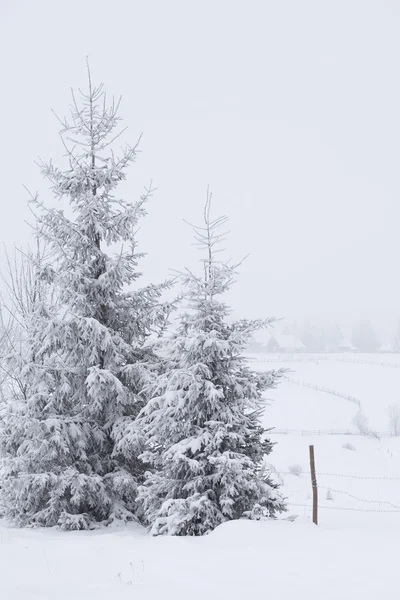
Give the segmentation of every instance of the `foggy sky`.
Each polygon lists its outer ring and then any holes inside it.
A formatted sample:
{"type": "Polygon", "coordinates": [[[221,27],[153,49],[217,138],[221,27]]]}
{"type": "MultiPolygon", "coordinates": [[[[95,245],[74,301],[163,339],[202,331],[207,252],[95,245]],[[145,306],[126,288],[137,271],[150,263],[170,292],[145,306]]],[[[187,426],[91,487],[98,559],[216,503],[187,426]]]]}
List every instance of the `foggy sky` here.
{"type": "Polygon", "coordinates": [[[208,183],[213,191],[215,214],[228,214],[231,232],[226,254],[237,260],[250,253],[229,298],[237,315],[252,317],[272,315],[349,322],[367,316],[383,329],[400,317],[399,295],[400,101],[400,4],[393,0],[301,0],[199,0],[112,0],[0,0],[1,102],[1,133],[0,156],[2,174],[0,236],[5,245],[24,244],[29,240],[27,197],[23,184],[46,200],[52,198],[33,161],[38,155],[45,159],[62,155],[57,123],[50,110],[67,115],[71,87],[86,86],[85,55],[89,55],[93,79],[104,82],[110,95],[124,95],[120,111],[132,142],[143,132],[142,152],[136,165],[130,169],[124,191],[135,199],[152,177],[158,189],[139,233],[141,249],[150,253],[143,265],[147,281],[164,279],[171,268],[193,267],[198,257],[191,245],[191,232],[182,220],[200,221],[208,183]]]}

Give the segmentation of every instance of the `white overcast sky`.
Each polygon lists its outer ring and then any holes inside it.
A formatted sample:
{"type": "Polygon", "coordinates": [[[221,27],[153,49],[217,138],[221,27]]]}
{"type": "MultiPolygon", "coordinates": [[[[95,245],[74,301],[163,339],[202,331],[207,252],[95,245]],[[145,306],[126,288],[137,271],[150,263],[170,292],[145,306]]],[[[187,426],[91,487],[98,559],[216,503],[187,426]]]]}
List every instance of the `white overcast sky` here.
{"type": "Polygon", "coordinates": [[[132,142],[143,131],[142,154],[130,173],[126,191],[134,199],[151,177],[158,189],[140,233],[141,249],[150,253],[143,265],[147,279],[163,279],[171,268],[180,269],[196,260],[190,232],[182,220],[199,221],[208,183],[214,192],[214,212],[229,215],[231,232],[227,253],[236,259],[250,253],[231,298],[236,314],[252,317],[269,315],[348,320],[369,316],[380,327],[400,317],[399,253],[400,193],[400,2],[393,0],[179,0],[0,0],[2,209],[0,223],[0,237],[7,247],[29,241],[27,198],[23,183],[47,200],[50,196],[33,161],[39,155],[44,159],[61,155],[57,124],[50,110],[66,115],[70,98],[70,88],[86,85],[85,56],[89,55],[94,80],[103,81],[109,94],[123,95],[121,111],[132,142]]]}

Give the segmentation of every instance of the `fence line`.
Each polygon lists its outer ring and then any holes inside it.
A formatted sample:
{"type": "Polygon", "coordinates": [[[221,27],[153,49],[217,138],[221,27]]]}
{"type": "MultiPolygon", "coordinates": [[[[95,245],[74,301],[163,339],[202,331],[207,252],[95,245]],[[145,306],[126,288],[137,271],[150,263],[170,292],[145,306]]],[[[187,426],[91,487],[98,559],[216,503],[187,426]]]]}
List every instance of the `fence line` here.
{"type": "MultiPolygon", "coordinates": [[[[337,489],[333,487],[325,485],[318,485],[318,489],[337,494],[343,494],[359,502],[379,505],[379,508],[365,508],[322,505],[318,503],[318,509],[335,510],[350,512],[381,513],[400,513],[400,506],[389,501],[383,500],[373,500],[358,497],[344,490],[337,489]],[[382,508],[382,504],[391,507],[389,508],[382,508]]],[[[318,480],[321,476],[349,478],[359,480],[397,481],[400,481],[400,477],[365,476],[350,474],[322,472],[318,472],[318,480]]],[[[313,505],[293,502],[287,502],[288,506],[307,508],[311,510],[314,508],[313,505]]],[[[279,471],[274,468],[272,470],[276,476],[287,475],[294,475],[293,472],[285,471],[279,471]]],[[[309,476],[312,471],[304,471],[302,474],[309,476]]],[[[329,498],[327,496],[326,500],[333,500],[333,497],[329,498]]]]}
{"type": "Polygon", "coordinates": [[[269,362],[273,363],[277,362],[281,363],[282,362],[311,362],[326,361],[330,360],[328,356],[320,355],[316,356],[310,355],[304,355],[299,353],[299,354],[272,355],[270,356],[264,354],[258,355],[252,355],[246,357],[248,361],[257,362],[269,362]]]}
{"type": "MultiPolygon", "coordinates": [[[[388,431],[378,432],[367,429],[365,431],[353,432],[349,430],[296,430],[283,429],[279,430],[271,430],[278,434],[301,433],[301,435],[361,435],[365,437],[380,439],[382,437],[397,437],[396,433],[388,431]]],[[[339,392],[333,389],[297,379],[284,375],[284,378],[290,383],[332,395],[342,398],[357,405],[360,413],[362,405],[360,400],[356,397],[339,392]]]]}
{"type": "MultiPolygon", "coordinates": [[[[342,507],[330,506],[318,505],[318,509],[338,510],[341,511],[365,512],[372,513],[400,513],[400,510],[380,509],[366,509],[360,508],[342,507]]],[[[308,504],[291,503],[287,503],[288,506],[303,507],[312,509],[312,506],[308,504]]]]}
{"type": "Polygon", "coordinates": [[[320,361],[341,362],[349,364],[362,364],[376,366],[380,366],[400,369],[400,363],[395,363],[387,361],[377,361],[366,359],[355,359],[343,357],[336,357],[328,355],[324,355],[320,354],[316,355],[304,355],[300,354],[281,355],[268,357],[263,354],[259,357],[253,356],[249,357],[249,360],[257,362],[316,362],[320,361]]]}
{"type": "Polygon", "coordinates": [[[373,438],[392,437],[400,437],[394,433],[390,431],[375,432],[375,431],[368,434],[358,432],[356,431],[335,429],[329,430],[313,430],[297,429],[278,429],[272,428],[268,430],[268,434],[287,435],[316,436],[334,436],[338,435],[353,436],[369,437],[373,438]]]}
{"type": "Polygon", "coordinates": [[[385,504],[400,510],[400,506],[392,503],[392,502],[380,500],[370,500],[358,497],[353,495],[348,492],[341,490],[334,489],[330,487],[324,486],[318,486],[319,489],[327,490],[327,491],[345,495],[351,498],[360,502],[363,502],[371,504],[385,504]]]}
{"type": "Polygon", "coordinates": [[[315,435],[319,436],[324,435],[361,435],[356,433],[349,430],[307,430],[285,429],[277,429],[273,428],[268,431],[268,434],[278,434],[289,435],[296,434],[304,436],[310,436],[315,435]]]}
{"type": "Polygon", "coordinates": [[[284,378],[290,383],[311,389],[324,392],[347,400],[356,404],[357,404],[360,408],[361,404],[360,400],[353,396],[348,395],[340,392],[338,392],[331,388],[327,388],[322,386],[305,381],[299,380],[285,375],[284,378]]]}
{"type": "MultiPolygon", "coordinates": [[[[395,481],[400,481],[400,477],[364,476],[355,475],[351,474],[333,473],[325,472],[317,472],[318,477],[321,476],[339,477],[355,479],[360,480],[374,480],[395,481]]],[[[276,470],[276,475],[292,475],[298,477],[298,475],[295,475],[289,471],[276,470]]],[[[303,471],[302,474],[311,475],[310,471],[303,471]]]]}
{"type": "MultiPolygon", "coordinates": [[[[388,501],[382,500],[372,500],[358,497],[346,491],[336,489],[331,487],[318,485],[318,489],[319,489],[338,494],[343,494],[359,502],[362,502],[370,504],[387,505],[391,507],[391,508],[364,508],[353,507],[331,506],[318,504],[318,509],[337,510],[341,511],[375,513],[400,513],[400,506],[388,501]]],[[[322,475],[348,477],[355,479],[363,479],[400,481],[400,477],[367,477],[351,475],[328,473],[318,473],[318,477],[322,475]]],[[[296,503],[288,502],[288,506],[300,507],[313,509],[313,506],[309,504],[296,503]]],[[[288,472],[282,472],[285,474],[291,474],[288,472]]],[[[333,498],[327,498],[327,500],[333,500],[333,498]]],[[[309,476],[310,472],[307,473],[309,476]]]]}

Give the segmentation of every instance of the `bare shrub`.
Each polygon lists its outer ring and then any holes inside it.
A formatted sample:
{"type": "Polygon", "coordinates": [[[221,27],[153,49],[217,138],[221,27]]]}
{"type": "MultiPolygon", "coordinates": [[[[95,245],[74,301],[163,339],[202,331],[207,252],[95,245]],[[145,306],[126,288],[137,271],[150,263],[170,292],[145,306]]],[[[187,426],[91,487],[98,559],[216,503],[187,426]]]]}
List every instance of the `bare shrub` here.
{"type": "Polygon", "coordinates": [[[342,446],[344,449],[352,451],[354,451],[357,449],[349,442],[345,443],[342,446]]]}
{"type": "Polygon", "coordinates": [[[289,465],[288,470],[290,474],[299,477],[303,472],[303,468],[302,466],[298,464],[293,464],[295,465],[289,465]]]}
{"type": "Polygon", "coordinates": [[[400,406],[397,404],[390,405],[388,410],[389,422],[389,426],[391,433],[395,436],[400,436],[400,406]]]}
{"type": "Polygon", "coordinates": [[[353,423],[357,428],[362,435],[368,435],[370,432],[368,426],[368,419],[359,409],[359,411],[355,416],[353,420],[353,423]]]}

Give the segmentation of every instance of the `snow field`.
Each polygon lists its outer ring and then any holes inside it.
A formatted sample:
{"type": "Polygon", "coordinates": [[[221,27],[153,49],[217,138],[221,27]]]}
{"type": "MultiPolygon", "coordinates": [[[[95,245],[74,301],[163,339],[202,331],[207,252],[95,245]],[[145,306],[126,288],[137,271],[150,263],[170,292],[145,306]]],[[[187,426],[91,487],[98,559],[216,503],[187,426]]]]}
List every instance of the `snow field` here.
{"type": "Polygon", "coordinates": [[[193,600],[216,599],[241,600],[245,597],[274,597],[280,600],[304,599],[345,600],[374,600],[384,592],[385,600],[396,599],[398,581],[397,568],[398,530],[389,527],[379,530],[336,530],[299,523],[239,521],[222,525],[211,534],[202,538],[152,538],[136,527],[95,532],[76,532],[64,533],[52,530],[27,530],[1,529],[0,558],[1,569],[0,597],[9,600],[157,600],[193,600]]]}
{"type": "MultiPolygon", "coordinates": [[[[358,435],[317,435],[311,436],[270,434],[277,443],[268,459],[276,470],[274,477],[283,483],[282,491],[289,499],[289,515],[299,515],[294,523],[283,520],[272,522],[238,521],[222,525],[209,535],[200,538],[152,537],[138,525],[87,532],[61,532],[55,529],[15,529],[4,523],[0,526],[0,598],[7,600],[160,600],[195,600],[214,599],[241,600],[245,597],[310,600],[375,600],[379,595],[388,600],[398,599],[397,557],[400,532],[400,438],[371,439],[358,435]],[[308,459],[308,444],[314,444],[319,492],[319,528],[311,524],[311,488],[308,459]],[[299,466],[299,475],[290,474],[294,466],[299,466]]],[[[396,400],[400,385],[400,369],[385,367],[320,360],[313,363],[303,360],[289,365],[294,371],[290,376],[359,397],[372,429],[387,428],[387,406],[396,400]]],[[[265,425],[286,429],[350,429],[358,406],[332,395],[285,382],[267,395],[274,400],[266,410],[265,425]]],[[[252,361],[255,369],[269,369],[272,364],[252,361]]]]}

